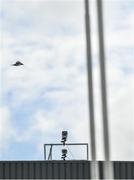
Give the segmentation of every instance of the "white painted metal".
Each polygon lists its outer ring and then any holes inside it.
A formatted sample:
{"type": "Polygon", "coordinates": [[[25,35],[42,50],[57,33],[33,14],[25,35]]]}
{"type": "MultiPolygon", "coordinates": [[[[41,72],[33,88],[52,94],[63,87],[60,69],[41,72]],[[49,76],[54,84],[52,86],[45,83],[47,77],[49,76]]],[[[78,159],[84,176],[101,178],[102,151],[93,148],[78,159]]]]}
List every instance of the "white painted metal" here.
{"type": "Polygon", "coordinates": [[[99,44],[99,51],[100,69],[101,87],[101,92],[102,104],[103,128],[104,146],[104,153],[106,162],[104,170],[104,174],[106,179],[109,178],[113,178],[113,174],[112,163],[110,163],[110,150],[109,133],[108,118],[107,101],[107,94],[106,79],[106,75],[105,58],[105,53],[104,40],[103,23],[103,9],[102,0],[97,0],[97,6],[98,22],[98,26],[99,44]]]}

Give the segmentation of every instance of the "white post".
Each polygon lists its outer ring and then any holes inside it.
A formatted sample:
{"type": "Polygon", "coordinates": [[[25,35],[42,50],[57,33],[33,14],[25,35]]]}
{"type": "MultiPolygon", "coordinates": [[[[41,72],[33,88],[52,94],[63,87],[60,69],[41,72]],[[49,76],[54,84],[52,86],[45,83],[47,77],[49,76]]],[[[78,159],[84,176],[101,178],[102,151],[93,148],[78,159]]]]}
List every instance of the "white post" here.
{"type": "Polygon", "coordinates": [[[91,161],[92,159],[91,166],[91,170],[90,168],[92,179],[94,179],[98,178],[98,167],[96,159],[96,150],[95,133],[95,129],[94,112],[94,108],[93,89],[92,66],[92,60],[91,43],[91,38],[90,23],[89,6],[89,1],[87,0],[85,0],[85,20],[86,38],[86,47],[87,59],[87,63],[88,81],[88,88],[89,112],[90,120],[89,124],[90,132],[90,136],[91,144],[90,142],[91,156],[91,161]]]}
{"type": "Polygon", "coordinates": [[[107,97],[106,80],[105,62],[105,53],[104,40],[103,23],[103,11],[102,0],[97,0],[97,4],[98,20],[98,26],[99,44],[99,51],[100,67],[100,71],[101,85],[101,89],[102,107],[103,125],[103,129],[104,135],[103,133],[104,139],[104,153],[105,157],[104,168],[104,177],[107,179],[112,179],[113,177],[113,173],[112,162],[110,162],[110,150],[109,135],[108,118],[107,101],[107,97]]]}

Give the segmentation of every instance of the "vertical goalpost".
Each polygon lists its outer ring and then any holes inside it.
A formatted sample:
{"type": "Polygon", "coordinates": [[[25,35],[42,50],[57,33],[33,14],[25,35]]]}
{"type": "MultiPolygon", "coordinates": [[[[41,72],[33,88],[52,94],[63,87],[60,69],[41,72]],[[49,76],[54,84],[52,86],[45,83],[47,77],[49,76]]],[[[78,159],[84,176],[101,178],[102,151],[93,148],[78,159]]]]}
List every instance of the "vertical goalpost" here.
{"type": "Polygon", "coordinates": [[[104,150],[104,155],[105,159],[104,166],[104,178],[108,178],[112,179],[113,177],[113,171],[112,162],[110,162],[110,150],[109,133],[108,115],[107,97],[107,93],[106,78],[106,73],[105,56],[105,52],[104,37],[103,20],[103,7],[102,0],[97,0],[97,12],[98,28],[99,46],[99,52],[100,70],[100,74],[101,88],[101,92],[102,110],[103,128],[103,132],[104,150]]]}
{"type": "MultiPolygon", "coordinates": [[[[102,0],[97,0],[97,11],[98,29],[99,47],[99,51],[100,71],[101,91],[102,110],[103,128],[104,149],[104,155],[105,159],[104,166],[104,178],[113,178],[113,171],[112,162],[110,162],[110,154],[109,135],[108,119],[107,100],[106,77],[105,66],[105,52],[104,41],[103,22],[103,11],[102,0]]],[[[89,0],[85,0],[85,19],[86,39],[86,45],[87,61],[88,81],[88,93],[89,103],[90,129],[90,138],[91,144],[90,142],[91,154],[91,161],[92,159],[91,166],[91,177],[94,179],[99,178],[98,164],[96,158],[96,148],[95,129],[94,106],[93,85],[93,81],[92,62],[92,58],[91,39],[91,29],[90,17],[89,0]]]]}
{"type": "Polygon", "coordinates": [[[90,142],[91,158],[92,162],[91,163],[91,169],[90,167],[91,175],[92,179],[94,179],[98,178],[98,164],[96,160],[96,149],[95,126],[94,109],[94,104],[93,81],[92,63],[92,57],[91,40],[91,31],[90,27],[91,27],[90,23],[89,2],[88,0],[85,0],[85,21],[86,39],[86,46],[87,64],[88,82],[88,93],[89,111],[89,116],[90,120],[89,124],[90,132],[90,142]]]}

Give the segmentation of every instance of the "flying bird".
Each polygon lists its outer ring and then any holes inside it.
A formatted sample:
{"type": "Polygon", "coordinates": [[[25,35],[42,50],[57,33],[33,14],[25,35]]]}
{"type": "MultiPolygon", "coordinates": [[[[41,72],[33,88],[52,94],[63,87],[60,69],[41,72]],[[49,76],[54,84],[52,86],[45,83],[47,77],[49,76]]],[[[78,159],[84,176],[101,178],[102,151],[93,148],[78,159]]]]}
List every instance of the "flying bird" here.
{"type": "Polygon", "coordinates": [[[14,66],[20,66],[24,65],[22,62],[18,61],[13,64],[11,65],[14,66]]]}

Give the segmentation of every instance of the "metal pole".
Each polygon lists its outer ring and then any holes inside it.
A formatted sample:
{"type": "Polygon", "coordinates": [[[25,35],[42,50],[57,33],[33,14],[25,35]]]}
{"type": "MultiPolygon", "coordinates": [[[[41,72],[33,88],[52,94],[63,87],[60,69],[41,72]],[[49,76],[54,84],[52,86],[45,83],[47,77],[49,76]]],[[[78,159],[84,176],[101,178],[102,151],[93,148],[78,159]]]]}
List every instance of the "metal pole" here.
{"type": "Polygon", "coordinates": [[[99,49],[100,65],[101,88],[102,106],[102,111],[103,119],[104,135],[104,145],[105,155],[105,159],[108,160],[110,159],[109,140],[109,134],[108,123],[108,119],[107,102],[107,97],[106,84],[106,80],[105,63],[104,41],[103,28],[102,6],[102,2],[101,0],[97,0],[98,14],[98,25],[99,41],[99,49]]]}
{"type": "Polygon", "coordinates": [[[85,0],[85,20],[86,38],[86,47],[87,59],[87,63],[88,81],[88,95],[89,107],[90,125],[90,140],[91,142],[90,146],[91,152],[91,161],[92,159],[91,166],[91,175],[92,179],[94,179],[98,178],[98,166],[96,160],[96,150],[95,133],[95,126],[94,109],[94,103],[93,96],[94,98],[93,89],[92,65],[91,44],[91,37],[90,22],[89,5],[89,1],[87,0],[85,0]]]}
{"type": "Polygon", "coordinates": [[[106,162],[105,173],[107,177],[105,178],[109,178],[112,172],[109,171],[112,171],[112,167],[111,169],[110,164],[106,163],[110,161],[110,150],[109,135],[108,118],[107,101],[107,95],[106,82],[106,78],[105,61],[105,55],[104,38],[103,21],[103,11],[102,0],[97,0],[98,23],[98,27],[99,43],[99,51],[100,65],[100,69],[101,85],[101,89],[102,107],[103,125],[103,129],[104,135],[103,133],[104,139],[104,153],[106,162]]]}
{"type": "Polygon", "coordinates": [[[95,135],[95,129],[94,114],[94,110],[93,93],[93,86],[92,69],[92,64],[91,47],[91,40],[90,29],[90,25],[89,8],[89,4],[88,0],[85,0],[85,17],[86,33],[86,47],[87,59],[87,63],[88,79],[88,89],[89,97],[88,95],[89,99],[89,110],[90,114],[89,112],[90,118],[90,132],[91,144],[90,149],[91,147],[91,158],[94,162],[96,159],[96,152],[95,135]]]}
{"type": "Polygon", "coordinates": [[[88,151],[89,151],[88,145],[86,145],[87,149],[87,160],[89,160],[89,155],[88,151]]]}
{"type": "Polygon", "coordinates": [[[44,145],[44,160],[46,160],[46,145],[44,145]]]}

